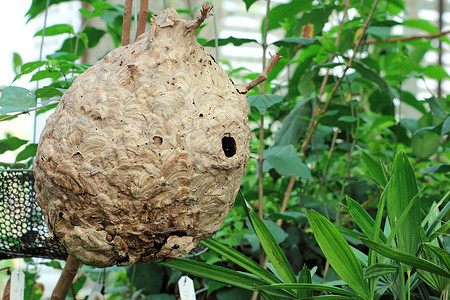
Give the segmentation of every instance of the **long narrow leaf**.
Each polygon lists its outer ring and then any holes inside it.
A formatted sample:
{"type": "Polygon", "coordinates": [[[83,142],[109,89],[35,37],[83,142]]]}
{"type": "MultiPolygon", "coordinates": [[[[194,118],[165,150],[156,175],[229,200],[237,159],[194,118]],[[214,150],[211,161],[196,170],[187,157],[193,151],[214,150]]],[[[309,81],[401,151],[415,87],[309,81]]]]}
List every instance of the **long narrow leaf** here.
{"type": "MultiPolygon", "coordinates": [[[[372,218],[362,206],[357,202],[350,197],[346,197],[349,212],[355,222],[358,226],[369,238],[373,237],[373,233],[375,226],[375,222],[372,218]]],[[[386,242],[387,238],[380,230],[379,237],[382,242],[386,242]]]]}
{"type": "Polygon", "coordinates": [[[215,252],[221,255],[226,258],[230,261],[238,265],[247,271],[270,283],[283,283],[278,278],[255,262],[240,252],[232,248],[222,244],[211,238],[209,238],[202,241],[201,243],[215,252]]]}
{"type": "Polygon", "coordinates": [[[370,176],[379,184],[383,187],[385,187],[387,183],[387,180],[382,167],[380,163],[379,163],[373,158],[365,152],[366,151],[361,150],[361,157],[363,160],[368,169],[370,176]]]}
{"type": "Polygon", "coordinates": [[[276,289],[301,289],[312,290],[328,292],[349,296],[362,298],[353,292],[344,289],[331,286],[322,284],[302,283],[290,283],[288,284],[276,284],[259,286],[255,289],[273,290],[276,289]]]}
{"type": "Polygon", "coordinates": [[[265,225],[254,211],[247,203],[241,192],[239,190],[239,195],[243,204],[246,213],[260,242],[262,247],[277,273],[280,277],[285,283],[296,283],[296,277],[289,262],[283,252],[279,245],[271,233],[265,225]]]}
{"type": "Polygon", "coordinates": [[[387,257],[397,262],[400,262],[415,268],[431,272],[432,273],[446,277],[450,277],[450,273],[437,265],[428,261],[414,256],[404,252],[399,251],[378,243],[372,241],[364,238],[360,240],[368,247],[374,250],[382,255],[387,257]]]}
{"type": "Polygon", "coordinates": [[[424,244],[423,243],[423,247],[428,250],[432,251],[441,261],[443,265],[448,269],[446,270],[450,270],[450,254],[446,251],[445,250],[435,246],[428,243],[424,244]]]}
{"type": "Polygon", "coordinates": [[[307,217],[317,242],[336,273],[355,291],[362,296],[367,299],[369,298],[369,287],[367,281],[364,281],[363,270],[358,260],[345,240],[331,222],[317,212],[311,210],[307,212],[307,217]]]}
{"type": "MultiPolygon", "coordinates": [[[[301,284],[310,284],[312,283],[311,274],[310,270],[304,265],[300,273],[298,282],[301,284]]],[[[313,291],[309,289],[300,289],[298,292],[298,297],[302,298],[303,297],[312,297],[313,295],[313,291]]]]}
{"type": "Polygon", "coordinates": [[[374,264],[367,268],[365,271],[364,277],[367,279],[369,278],[378,277],[393,273],[397,273],[398,271],[398,266],[386,264],[374,264]]]}
{"type": "MultiPolygon", "coordinates": [[[[426,233],[427,237],[430,237],[433,233],[433,231],[445,215],[450,208],[450,200],[439,213],[437,217],[433,220],[432,224],[427,228],[426,233]]],[[[449,190],[443,198],[444,201],[450,194],[450,191],[449,190]]]]}
{"type": "MultiPolygon", "coordinates": [[[[255,291],[257,286],[266,285],[268,283],[250,274],[236,271],[222,267],[201,262],[182,258],[177,258],[170,261],[159,264],[169,267],[173,269],[192,274],[193,275],[214,280],[220,282],[249,290],[255,291]]],[[[270,294],[275,296],[292,298],[291,295],[281,290],[270,291],[270,294]]]]}
{"type": "MultiPolygon", "coordinates": [[[[386,189],[387,195],[387,209],[391,228],[394,228],[400,217],[407,207],[413,197],[418,194],[418,189],[415,175],[412,167],[404,150],[398,152],[394,160],[391,178],[390,177],[389,185],[386,189]]],[[[400,251],[415,255],[419,241],[418,229],[421,224],[420,202],[416,201],[409,211],[402,223],[398,228],[397,235],[397,247],[400,251]]]]}

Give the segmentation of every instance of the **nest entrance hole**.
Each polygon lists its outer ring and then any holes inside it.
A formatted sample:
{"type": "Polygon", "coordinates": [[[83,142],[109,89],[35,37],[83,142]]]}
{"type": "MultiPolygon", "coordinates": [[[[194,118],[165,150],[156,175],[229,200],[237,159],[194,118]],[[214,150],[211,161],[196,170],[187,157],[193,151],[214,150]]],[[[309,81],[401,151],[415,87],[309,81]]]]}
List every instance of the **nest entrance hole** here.
{"type": "Polygon", "coordinates": [[[153,138],[152,138],[154,143],[156,146],[160,146],[163,142],[163,138],[159,136],[153,136],[153,138]]]}
{"type": "Polygon", "coordinates": [[[234,138],[230,136],[224,136],[222,139],[222,148],[224,153],[226,157],[233,157],[236,153],[236,142],[234,138]]]}

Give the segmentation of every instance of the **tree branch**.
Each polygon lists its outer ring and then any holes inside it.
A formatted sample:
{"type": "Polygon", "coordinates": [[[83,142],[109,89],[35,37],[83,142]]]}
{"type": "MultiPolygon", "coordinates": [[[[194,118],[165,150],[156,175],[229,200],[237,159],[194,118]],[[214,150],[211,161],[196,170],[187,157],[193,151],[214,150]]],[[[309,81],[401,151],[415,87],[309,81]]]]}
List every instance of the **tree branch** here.
{"type": "Polygon", "coordinates": [[[372,44],[389,43],[393,43],[401,41],[401,42],[406,41],[421,39],[432,39],[440,37],[445,35],[450,34],[450,30],[446,30],[448,31],[445,31],[433,34],[425,35],[417,35],[406,37],[395,37],[384,39],[379,40],[373,39],[368,39],[361,42],[361,44],[372,44]]]}
{"type": "Polygon", "coordinates": [[[278,52],[271,60],[268,65],[264,68],[263,72],[255,79],[253,80],[249,83],[241,85],[236,88],[239,93],[244,94],[246,93],[256,86],[260,83],[265,81],[268,77],[269,73],[282,57],[278,52]]]}
{"type": "Polygon", "coordinates": [[[26,111],[19,112],[9,115],[3,116],[5,117],[0,118],[0,122],[3,121],[10,119],[11,119],[20,115],[29,113],[29,112],[45,108],[46,107],[59,103],[59,100],[55,101],[53,101],[48,103],[47,105],[43,106],[44,105],[39,105],[26,111]]]}
{"type": "Polygon", "coordinates": [[[126,2],[124,8],[123,24],[122,33],[122,41],[121,45],[124,46],[129,44],[130,42],[130,34],[131,18],[132,6],[133,0],[126,0],[126,2]]]}
{"type": "Polygon", "coordinates": [[[65,299],[72,284],[73,280],[77,273],[80,265],[80,261],[72,255],[69,255],[64,268],[50,299],[53,300],[63,300],[65,299]]]}
{"type": "Polygon", "coordinates": [[[136,39],[142,34],[145,32],[147,20],[148,12],[148,1],[150,0],[141,0],[140,3],[140,9],[138,22],[136,35],[135,39],[136,39]]]}

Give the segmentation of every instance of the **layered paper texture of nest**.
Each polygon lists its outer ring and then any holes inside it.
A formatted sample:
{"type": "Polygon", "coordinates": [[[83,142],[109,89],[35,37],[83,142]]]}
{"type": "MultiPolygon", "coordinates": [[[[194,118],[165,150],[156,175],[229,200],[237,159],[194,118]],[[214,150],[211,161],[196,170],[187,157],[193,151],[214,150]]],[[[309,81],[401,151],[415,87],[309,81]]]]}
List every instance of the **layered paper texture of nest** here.
{"type": "Polygon", "coordinates": [[[40,140],[34,169],[36,180],[36,198],[45,213],[49,228],[70,253],[86,264],[100,267],[131,264],[187,255],[201,240],[212,235],[217,231],[234,202],[249,156],[248,106],[245,95],[239,93],[225,72],[196,41],[196,32],[201,20],[182,21],[174,9],[170,8],[153,17],[150,32],[144,34],[133,44],[114,50],[76,79],[71,87],[64,95],[54,114],[49,118],[40,140]]]}

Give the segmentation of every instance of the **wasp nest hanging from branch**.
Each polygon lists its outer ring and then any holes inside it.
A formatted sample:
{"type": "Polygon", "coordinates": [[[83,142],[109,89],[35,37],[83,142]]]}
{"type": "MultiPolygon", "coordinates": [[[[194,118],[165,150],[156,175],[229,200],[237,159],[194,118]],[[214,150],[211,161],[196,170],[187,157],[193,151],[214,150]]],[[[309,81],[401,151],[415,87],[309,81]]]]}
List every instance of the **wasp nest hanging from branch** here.
{"type": "Polygon", "coordinates": [[[44,211],[49,228],[70,253],[85,264],[101,267],[149,262],[159,258],[185,256],[203,239],[212,235],[217,231],[234,202],[249,156],[248,108],[245,93],[239,92],[225,72],[196,41],[196,31],[210,11],[209,6],[204,6],[200,17],[191,21],[181,20],[174,9],[170,8],[153,17],[150,32],[142,35],[135,43],[114,50],[76,79],[71,87],[64,95],[54,114],[48,120],[39,144],[35,166],[37,201],[44,211]]]}

